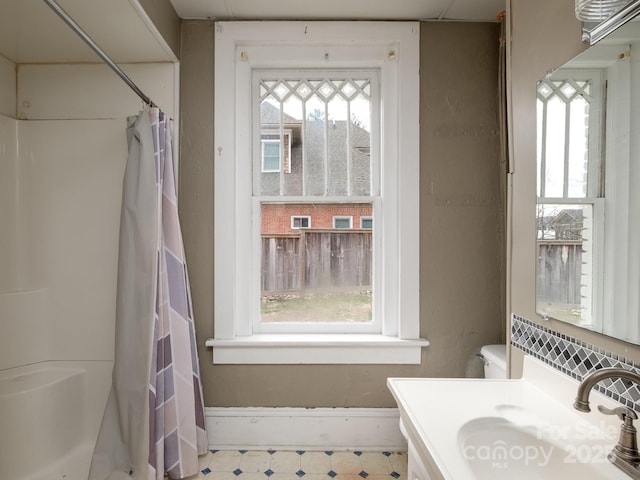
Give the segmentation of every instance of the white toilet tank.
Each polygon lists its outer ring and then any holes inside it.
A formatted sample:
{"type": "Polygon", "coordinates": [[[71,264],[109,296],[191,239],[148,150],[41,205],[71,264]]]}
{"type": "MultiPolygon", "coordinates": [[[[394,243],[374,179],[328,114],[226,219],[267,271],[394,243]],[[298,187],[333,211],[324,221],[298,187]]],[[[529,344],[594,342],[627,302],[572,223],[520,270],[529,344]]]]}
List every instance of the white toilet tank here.
{"type": "Polygon", "coordinates": [[[495,344],[493,345],[486,345],[480,348],[480,354],[484,362],[484,370],[485,378],[503,379],[507,377],[506,360],[506,344],[495,344]]]}

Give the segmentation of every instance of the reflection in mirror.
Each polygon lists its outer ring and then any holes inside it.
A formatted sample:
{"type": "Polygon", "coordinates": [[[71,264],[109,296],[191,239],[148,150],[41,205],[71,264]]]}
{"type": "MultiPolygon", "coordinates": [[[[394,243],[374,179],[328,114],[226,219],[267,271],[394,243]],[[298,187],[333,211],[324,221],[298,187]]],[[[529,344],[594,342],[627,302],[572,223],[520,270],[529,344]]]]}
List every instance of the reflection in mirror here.
{"type": "Polygon", "coordinates": [[[536,224],[537,256],[536,277],[536,311],[540,315],[568,322],[634,343],[640,343],[640,214],[640,135],[633,134],[640,128],[640,21],[631,21],[539,82],[537,89],[537,201],[536,224]]]}

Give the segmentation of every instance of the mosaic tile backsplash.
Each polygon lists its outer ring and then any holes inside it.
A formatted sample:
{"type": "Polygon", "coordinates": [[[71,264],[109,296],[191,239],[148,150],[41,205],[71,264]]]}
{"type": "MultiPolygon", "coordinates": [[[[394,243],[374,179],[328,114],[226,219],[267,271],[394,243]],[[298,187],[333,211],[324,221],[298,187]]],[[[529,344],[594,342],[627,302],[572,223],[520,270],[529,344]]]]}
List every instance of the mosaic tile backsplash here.
{"type": "MultiPolygon", "coordinates": [[[[609,367],[620,367],[640,372],[640,365],[614,354],[567,335],[559,333],[516,315],[512,313],[511,324],[511,345],[540,360],[558,370],[580,381],[585,375],[593,370],[609,367]]],[[[639,386],[627,380],[619,379],[606,379],[594,386],[598,391],[626,406],[640,412],[640,390],[639,386]]]]}

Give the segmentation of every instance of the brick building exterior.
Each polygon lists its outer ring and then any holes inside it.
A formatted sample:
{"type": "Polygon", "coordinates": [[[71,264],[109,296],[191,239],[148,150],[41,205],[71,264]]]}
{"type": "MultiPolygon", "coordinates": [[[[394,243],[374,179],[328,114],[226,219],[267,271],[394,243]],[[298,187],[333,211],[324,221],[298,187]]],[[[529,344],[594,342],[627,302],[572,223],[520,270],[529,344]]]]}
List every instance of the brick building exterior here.
{"type": "Polygon", "coordinates": [[[334,229],[334,217],[345,218],[351,218],[351,229],[371,228],[372,205],[366,204],[262,204],[261,234],[278,234],[297,233],[300,227],[292,228],[294,224],[291,217],[299,217],[309,218],[309,225],[301,225],[302,228],[323,229],[334,229]],[[362,222],[364,219],[364,228],[362,222]]]}

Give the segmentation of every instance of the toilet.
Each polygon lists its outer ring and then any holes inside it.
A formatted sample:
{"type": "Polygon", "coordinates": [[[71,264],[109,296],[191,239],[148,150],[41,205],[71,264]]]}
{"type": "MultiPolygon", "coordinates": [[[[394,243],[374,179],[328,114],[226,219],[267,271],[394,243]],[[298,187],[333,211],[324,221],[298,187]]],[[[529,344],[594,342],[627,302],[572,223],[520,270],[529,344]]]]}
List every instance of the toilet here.
{"type": "Polygon", "coordinates": [[[486,379],[503,379],[507,378],[506,363],[506,344],[495,344],[493,345],[486,345],[480,348],[480,356],[484,362],[484,375],[486,379]]]}

